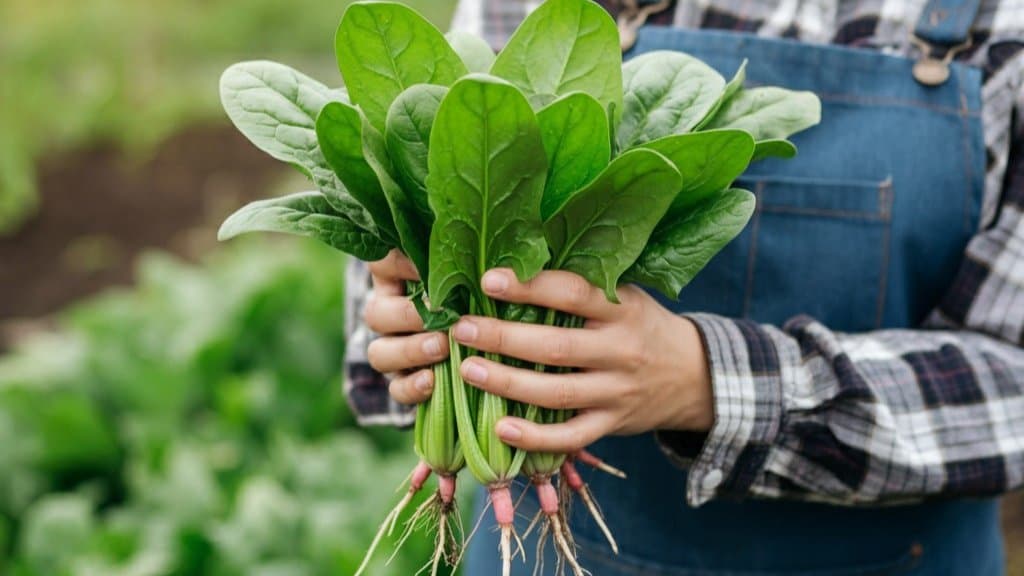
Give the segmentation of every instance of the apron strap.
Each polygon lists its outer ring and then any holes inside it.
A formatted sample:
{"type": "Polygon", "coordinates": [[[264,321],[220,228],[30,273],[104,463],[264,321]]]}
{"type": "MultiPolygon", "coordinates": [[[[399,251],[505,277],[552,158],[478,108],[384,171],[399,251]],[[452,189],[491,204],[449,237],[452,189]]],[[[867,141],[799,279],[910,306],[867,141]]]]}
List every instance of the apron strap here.
{"type": "Polygon", "coordinates": [[[625,52],[632,48],[636,41],[638,31],[646,22],[651,15],[663,12],[672,6],[674,0],[618,0],[621,8],[617,21],[619,30],[621,51],[625,52]]]}
{"type": "Polygon", "coordinates": [[[980,0],[928,0],[917,22],[911,40],[920,48],[922,55],[913,68],[914,79],[926,86],[940,86],[950,77],[950,63],[957,54],[969,48],[972,42],[971,29],[980,8],[980,0]]]}
{"type": "Polygon", "coordinates": [[[972,26],[980,8],[981,0],[928,0],[915,26],[914,35],[921,40],[933,45],[948,47],[964,44],[970,40],[972,26]]]}

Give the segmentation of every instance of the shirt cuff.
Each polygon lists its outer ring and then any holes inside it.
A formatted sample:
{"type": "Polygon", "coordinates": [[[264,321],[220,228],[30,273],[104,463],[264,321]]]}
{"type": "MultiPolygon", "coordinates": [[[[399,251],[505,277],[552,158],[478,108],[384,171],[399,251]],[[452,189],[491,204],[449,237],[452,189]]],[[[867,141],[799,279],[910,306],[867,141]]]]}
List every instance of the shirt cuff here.
{"type": "Polygon", "coordinates": [[[658,441],[674,462],[690,467],[687,490],[687,501],[692,506],[699,506],[718,496],[745,496],[756,479],[762,474],[766,458],[781,429],[783,410],[781,370],[777,348],[769,330],[752,322],[705,314],[695,314],[686,316],[696,324],[703,340],[710,369],[715,415],[714,425],[706,435],[682,432],[662,432],[657,435],[658,441]]]}

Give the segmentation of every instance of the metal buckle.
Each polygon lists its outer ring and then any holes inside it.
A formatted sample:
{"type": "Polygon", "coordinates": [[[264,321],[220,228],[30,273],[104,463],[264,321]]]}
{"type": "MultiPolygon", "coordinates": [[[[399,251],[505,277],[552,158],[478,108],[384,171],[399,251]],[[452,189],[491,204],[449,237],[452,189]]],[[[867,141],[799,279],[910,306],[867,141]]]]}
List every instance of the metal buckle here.
{"type": "Polygon", "coordinates": [[[643,26],[651,15],[659,13],[669,8],[672,0],[663,0],[653,4],[649,4],[639,7],[636,0],[621,0],[622,7],[618,17],[618,26],[620,38],[620,45],[622,52],[626,52],[635,45],[639,29],[643,26]]]}
{"type": "Polygon", "coordinates": [[[971,47],[973,42],[973,37],[969,35],[965,42],[948,48],[941,58],[936,56],[937,47],[911,33],[911,41],[922,51],[922,58],[917,61],[913,68],[913,76],[920,83],[926,86],[939,86],[946,82],[950,75],[949,66],[955,56],[971,47]]]}

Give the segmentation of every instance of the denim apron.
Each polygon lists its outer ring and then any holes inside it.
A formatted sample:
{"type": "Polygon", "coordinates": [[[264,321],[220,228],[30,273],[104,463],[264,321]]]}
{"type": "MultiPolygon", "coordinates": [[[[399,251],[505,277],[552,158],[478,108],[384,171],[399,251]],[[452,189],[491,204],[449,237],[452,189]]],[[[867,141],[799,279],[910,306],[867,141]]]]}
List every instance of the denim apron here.
{"type": "MultiPolygon", "coordinates": [[[[749,226],[683,291],[679,303],[663,302],[676,311],[703,311],[779,325],[797,314],[810,314],[834,330],[854,332],[918,326],[952,281],[966,244],[977,228],[985,174],[979,70],[954,63],[944,84],[926,87],[913,78],[914,60],[867,50],[811,45],[729,32],[643,27],[630,56],[653,50],[677,50],[697,56],[728,77],[749,57],[748,85],[766,84],[816,92],[823,104],[821,125],[793,138],[801,152],[793,161],[768,160],[755,164],[739,184],[757,194],[757,208],[749,226]]],[[[668,462],[651,435],[604,439],[592,451],[630,474],[625,481],[599,473],[585,474],[620,545],[621,555],[613,555],[583,506],[574,505],[571,518],[582,565],[596,576],[798,575],[931,575],[982,576],[1002,574],[1004,561],[996,500],[946,500],[908,506],[853,508],[785,501],[715,501],[695,510],[685,505],[687,474],[668,462]]],[[[978,2],[930,1],[915,35],[947,47],[967,40],[978,2]]],[[[472,544],[466,568],[468,576],[499,575],[496,537],[485,522],[472,544]]],[[[531,494],[521,504],[522,531],[537,508],[531,494]]],[[[515,575],[530,575],[534,566],[518,563],[515,575]]],[[[550,549],[543,574],[555,574],[550,549]]],[[[525,544],[532,560],[534,543],[525,544]]]]}

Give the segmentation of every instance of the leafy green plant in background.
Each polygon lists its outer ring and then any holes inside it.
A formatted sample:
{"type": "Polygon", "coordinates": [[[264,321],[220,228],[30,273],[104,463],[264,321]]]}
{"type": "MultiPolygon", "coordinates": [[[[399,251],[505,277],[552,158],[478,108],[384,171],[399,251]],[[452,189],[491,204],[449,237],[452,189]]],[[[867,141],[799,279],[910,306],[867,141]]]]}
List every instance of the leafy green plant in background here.
{"type": "MultiPolygon", "coordinates": [[[[530,310],[493,301],[482,292],[479,281],[488,269],[507,266],[524,282],[546,268],[578,273],[614,301],[622,279],[675,296],[726,243],[741,231],[754,210],[753,194],[730,187],[754,158],[793,156],[795,149],[785,138],[818,122],[821,108],[816,95],[772,87],[744,89],[745,66],[729,81],[700,60],[679,52],[652,52],[622,64],[617,27],[605,10],[590,0],[547,0],[529,15],[499,54],[464,35],[447,38],[413,9],[389,2],[356,2],[344,12],[334,43],[346,91],[332,90],[281,64],[263,61],[235,64],[222,75],[221,96],[230,119],[255,145],[309,174],[318,191],[245,206],[222,225],[220,239],[266,229],[316,237],[336,248],[367,260],[397,249],[407,255],[420,275],[408,288],[428,329],[446,329],[463,313],[571,327],[582,327],[582,320],[550,310],[530,310]]],[[[438,493],[412,516],[412,526],[427,516],[439,534],[431,564],[435,573],[442,558],[456,564],[460,556],[448,526],[455,478],[464,465],[487,490],[500,531],[504,575],[511,570],[514,510],[508,487],[524,468],[538,491],[546,527],[562,560],[581,576],[561,502],[550,482],[559,471],[605,529],[601,516],[573,467],[572,459],[594,460],[590,455],[531,455],[500,442],[493,427],[510,412],[533,421],[558,422],[573,414],[525,406],[466,385],[460,377],[461,358],[478,353],[451,342],[451,358],[433,370],[440,390],[419,410],[415,441],[421,462],[412,473],[409,492],[390,512],[369,547],[368,558],[433,470],[440,478],[438,493]]],[[[489,355],[490,361],[518,362],[489,355]]],[[[559,370],[538,364],[537,371],[559,370]]]]}
{"type": "MultiPolygon", "coordinates": [[[[243,55],[255,53],[302,63],[305,68],[327,74],[334,64],[322,51],[323,39],[329,37],[349,0],[215,0],[197,5],[167,0],[153,0],[142,3],[113,0],[55,0],[41,3],[34,0],[5,0],[0,3],[0,103],[0,125],[4,125],[4,137],[0,139],[0,233],[13,231],[37,206],[35,175],[37,159],[44,153],[110,140],[139,155],[188,123],[216,118],[220,103],[209,89],[211,78],[243,55]]],[[[436,24],[446,27],[456,1],[452,0],[407,0],[436,24]]]]}
{"type": "MultiPolygon", "coordinates": [[[[139,287],[91,299],[63,313],[58,332],[30,339],[0,361],[0,573],[16,576],[298,575],[323,576],[354,573],[378,516],[412,463],[403,434],[388,430],[357,431],[339,392],[343,346],[342,258],[336,252],[313,243],[283,245],[257,241],[234,246],[197,268],[157,254],[146,257],[139,267],[139,287]]],[[[416,556],[396,558],[388,569],[380,562],[371,566],[372,574],[414,574],[432,543],[411,538],[416,556]]]]}

